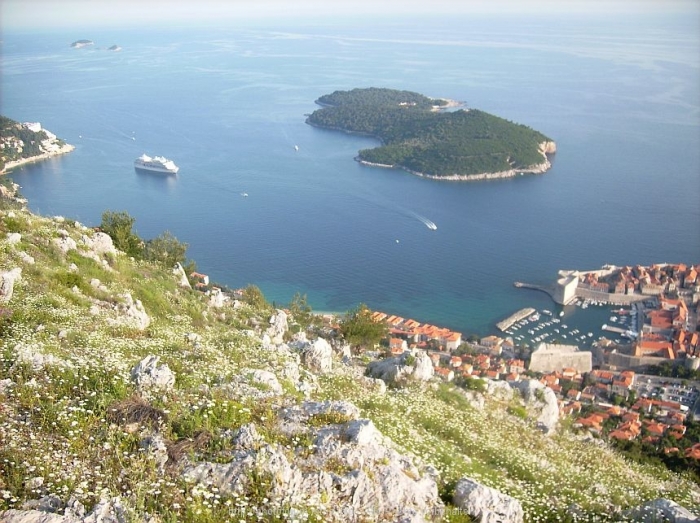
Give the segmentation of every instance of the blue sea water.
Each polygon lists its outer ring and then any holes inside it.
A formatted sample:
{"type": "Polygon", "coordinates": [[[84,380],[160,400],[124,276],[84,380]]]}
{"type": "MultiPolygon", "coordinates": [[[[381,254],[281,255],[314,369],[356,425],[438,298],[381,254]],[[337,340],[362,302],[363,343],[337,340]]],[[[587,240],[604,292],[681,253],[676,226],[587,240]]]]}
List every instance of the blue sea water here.
{"type": "Polygon", "coordinates": [[[138,234],[148,239],[168,230],[190,245],[188,253],[213,280],[235,288],[254,282],[272,302],[287,303],[296,291],[306,293],[314,309],[343,311],[363,302],[375,308],[471,333],[491,333],[495,322],[524,306],[555,309],[545,294],[513,288],[514,280],[548,284],[561,268],[593,269],[607,263],[700,262],[700,34],[694,17],[609,15],[571,18],[542,15],[535,18],[438,18],[316,22],[219,28],[184,28],[3,34],[0,113],[21,121],[37,121],[77,148],[73,153],[12,173],[36,213],[68,216],[95,226],[104,210],[125,210],[135,217],[138,234]],[[558,142],[552,169],[545,175],[487,182],[461,183],[425,180],[402,172],[365,167],[352,160],[358,149],[375,146],[375,140],[310,127],[303,122],[319,96],[335,91],[369,86],[398,88],[456,100],[541,131],[558,142]],[[168,156],[181,167],[177,178],[135,174],[132,161],[143,153],[168,156]],[[71,49],[68,44],[83,37],[95,41],[95,47],[71,49]],[[115,42],[124,48],[119,53],[105,50],[115,42]],[[435,232],[424,225],[424,218],[437,223],[435,232]]]}

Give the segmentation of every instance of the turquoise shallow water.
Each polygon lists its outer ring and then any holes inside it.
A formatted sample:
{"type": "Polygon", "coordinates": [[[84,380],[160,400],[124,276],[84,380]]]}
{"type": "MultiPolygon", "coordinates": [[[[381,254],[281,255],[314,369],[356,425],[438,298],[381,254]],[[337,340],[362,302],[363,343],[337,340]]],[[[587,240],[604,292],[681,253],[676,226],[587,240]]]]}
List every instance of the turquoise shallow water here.
{"type": "MultiPolygon", "coordinates": [[[[167,229],[189,244],[189,254],[212,279],[234,287],[256,283],[270,300],[285,304],[299,290],[319,310],[347,310],[358,303],[471,333],[491,333],[495,322],[522,307],[555,308],[545,294],[512,288],[513,280],[547,284],[560,268],[596,268],[604,264],[697,263],[700,258],[700,78],[698,31],[688,18],[595,19],[555,20],[542,16],[532,20],[444,19],[376,21],[372,24],[330,23],[277,27],[27,34],[7,32],[2,41],[1,113],[22,121],[38,121],[77,148],[72,154],[12,173],[35,212],[68,216],[96,225],[103,210],[126,210],[135,217],[138,233],[148,239],[167,229]],[[368,86],[400,88],[457,100],[539,130],[557,141],[558,151],[548,174],[489,182],[455,183],[424,180],[401,172],[363,167],[352,160],[357,150],[376,144],[372,139],[312,128],[303,122],[318,96],[337,90],[368,86]],[[132,160],[143,153],[171,157],[181,168],[176,179],[137,175],[132,160]],[[90,37],[98,48],[69,49],[69,42],[90,37]],[[116,54],[99,48],[115,43],[124,49],[116,54]],[[423,219],[435,221],[438,230],[427,229],[423,219]]],[[[571,311],[583,332],[601,321],[589,311],[571,311]]]]}

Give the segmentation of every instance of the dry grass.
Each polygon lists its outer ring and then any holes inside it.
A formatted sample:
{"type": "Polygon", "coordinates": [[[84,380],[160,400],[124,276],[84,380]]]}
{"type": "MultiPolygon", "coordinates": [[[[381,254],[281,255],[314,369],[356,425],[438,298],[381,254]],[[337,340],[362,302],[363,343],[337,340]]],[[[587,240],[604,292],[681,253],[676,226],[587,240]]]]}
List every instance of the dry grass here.
{"type": "Polygon", "coordinates": [[[111,423],[122,425],[127,427],[135,424],[139,426],[148,426],[152,428],[167,422],[168,418],[167,414],[162,410],[155,408],[148,404],[145,400],[138,396],[133,396],[113,404],[107,410],[107,420],[111,423]]]}

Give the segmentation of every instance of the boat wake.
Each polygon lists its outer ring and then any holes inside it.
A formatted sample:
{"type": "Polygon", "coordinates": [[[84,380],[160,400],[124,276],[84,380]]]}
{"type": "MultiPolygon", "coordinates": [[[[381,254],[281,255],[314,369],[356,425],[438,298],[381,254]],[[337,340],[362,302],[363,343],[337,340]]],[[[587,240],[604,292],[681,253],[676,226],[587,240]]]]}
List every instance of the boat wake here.
{"type": "Polygon", "coordinates": [[[417,213],[413,212],[410,214],[421,222],[428,228],[432,230],[437,230],[437,226],[434,222],[423,216],[417,213]]]}

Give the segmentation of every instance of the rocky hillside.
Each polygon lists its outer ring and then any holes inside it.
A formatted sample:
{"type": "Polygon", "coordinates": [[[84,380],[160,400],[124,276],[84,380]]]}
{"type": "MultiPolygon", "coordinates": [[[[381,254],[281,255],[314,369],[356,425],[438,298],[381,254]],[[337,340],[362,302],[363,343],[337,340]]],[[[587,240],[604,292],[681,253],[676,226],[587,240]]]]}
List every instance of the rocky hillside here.
{"type": "Polygon", "coordinates": [[[311,333],[291,334],[293,319],[284,312],[190,289],[182,270],[167,271],[117,252],[108,236],[69,219],[36,216],[2,199],[0,222],[0,521],[51,522],[394,521],[594,521],[641,520],[643,512],[630,509],[664,497],[644,514],[667,511],[699,510],[700,494],[697,485],[668,471],[629,463],[597,441],[567,431],[546,388],[527,382],[520,392],[494,382],[483,392],[463,392],[433,378],[429,362],[419,354],[373,365],[371,378],[338,339],[330,342],[311,333]]]}

